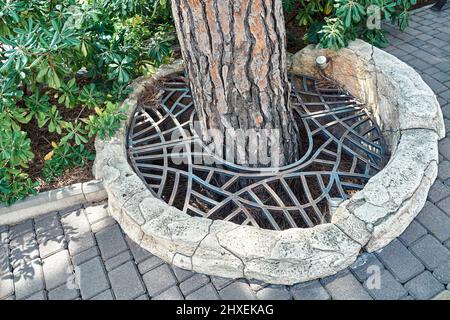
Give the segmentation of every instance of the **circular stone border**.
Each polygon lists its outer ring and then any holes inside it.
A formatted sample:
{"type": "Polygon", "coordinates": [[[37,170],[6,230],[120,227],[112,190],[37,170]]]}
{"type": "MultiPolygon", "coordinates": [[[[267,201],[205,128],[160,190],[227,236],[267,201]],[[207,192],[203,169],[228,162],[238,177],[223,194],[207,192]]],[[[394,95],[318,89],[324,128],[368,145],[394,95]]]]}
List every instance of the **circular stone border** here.
{"type": "Polygon", "coordinates": [[[290,71],[318,77],[314,59],[320,54],[331,58],[330,65],[326,70],[327,75],[343,84],[344,88],[366,103],[378,122],[386,139],[392,156],[385,168],[369,180],[365,187],[351,198],[340,205],[331,222],[310,228],[275,231],[240,225],[225,221],[190,216],[154,197],[127,162],[127,128],[139,101],[139,97],[159,79],[184,69],[181,60],[167,66],[162,66],[152,78],[139,78],[134,83],[134,92],[124,103],[128,113],[128,120],[124,121],[114,137],[106,141],[96,140],[97,157],[93,168],[95,177],[103,180],[108,195],[109,211],[132,240],[162,259],[179,267],[201,273],[232,278],[248,278],[276,284],[292,284],[332,275],[349,266],[356,260],[362,249],[370,252],[380,249],[401,234],[424,206],[429,189],[437,176],[438,158],[438,140],[445,136],[443,119],[439,104],[433,92],[413,69],[395,57],[360,40],[356,40],[346,48],[337,52],[308,46],[290,58],[290,71]]]}

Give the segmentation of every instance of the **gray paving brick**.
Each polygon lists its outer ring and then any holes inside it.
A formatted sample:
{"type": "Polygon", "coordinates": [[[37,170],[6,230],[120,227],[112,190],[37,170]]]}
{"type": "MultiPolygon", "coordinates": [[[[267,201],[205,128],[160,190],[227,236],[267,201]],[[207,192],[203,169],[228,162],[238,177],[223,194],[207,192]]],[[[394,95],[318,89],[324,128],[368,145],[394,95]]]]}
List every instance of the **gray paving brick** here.
{"type": "Polygon", "coordinates": [[[428,198],[431,202],[436,204],[436,203],[445,198],[450,197],[450,188],[440,181],[435,181],[435,182],[430,189],[429,193],[428,198]]]}
{"type": "Polygon", "coordinates": [[[406,63],[408,63],[410,61],[415,59],[412,55],[408,54],[408,55],[403,56],[399,58],[401,60],[406,63]]]}
{"type": "Polygon", "coordinates": [[[64,284],[48,292],[48,299],[51,300],[73,300],[79,297],[80,295],[79,290],[71,288],[68,288],[67,284],[64,284]]]}
{"type": "Polygon", "coordinates": [[[77,277],[79,280],[79,284],[81,295],[83,299],[88,299],[104,291],[109,288],[109,284],[107,279],[102,261],[99,256],[92,259],[79,265],[78,268],[75,268],[75,272],[78,273],[77,277]]]}
{"type": "Polygon", "coordinates": [[[440,71],[438,68],[434,67],[431,67],[429,68],[425,70],[424,69],[424,73],[433,77],[434,78],[435,78],[434,75],[440,71]]]}
{"type": "Polygon", "coordinates": [[[101,254],[104,259],[108,259],[128,249],[126,244],[122,233],[118,225],[116,224],[105,229],[95,234],[97,241],[101,254]]]}
{"type": "Polygon", "coordinates": [[[196,290],[201,287],[208,283],[210,280],[208,277],[202,274],[195,274],[195,275],[180,283],[179,287],[182,292],[185,296],[196,290]]]}
{"type": "Polygon", "coordinates": [[[64,233],[62,227],[55,227],[57,228],[50,229],[40,233],[36,235],[37,240],[39,244],[44,243],[51,239],[55,239],[53,238],[64,236],[64,233]]]}
{"type": "Polygon", "coordinates": [[[0,276],[4,274],[8,273],[11,271],[11,267],[9,261],[9,246],[6,244],[0,244],[0,276]]]}
{"type": "Polygon", "coordinates": [[[138,264],[138,268],[141,274],[143,274],[165,263],[164,262],[162,259],[161,259],[155,256],[153,256],[138,264]]]}
{"type": "Polygon", "coordinates": [[[227,300],[255,300],[256,298],[254,294],[250,288],[248,284],[242,281],[236,281],[227,286],[223,289],[219,291],[219,295],[222,299],[227,300]]]}
{"type": "MultiPolygon", "coordinates": [[[[417,48],[406,43],[402,43],[399,47],[405,51],[406,51],[411,54],[413,52],[418,50],[417,48]]],[[[402,37],[400,38],[403,40],[412,40],[413,38],[412,36],[405,34],[400,34],[396,36],[402,37]]]]}
{"type": "MultiPolygon", "coordinates": [[[[405,32],[415,37],[415,39],[410,41],[409,43],[412,45],[413,45],[418,48],[427,42],[424,41],[419,39],[418,36],[419,35],[421,34],[421,30],[415,29],[417,28],[412,28],[411,25],[403,32],[405,32]]],[[[426,60],[426,57],[421,57],[425,60],[426,60]]],[[[417,52],[418,51],[414,52],[417,53],[417,52]]]]}
{"type": "Polygon", "coordinates": [[[125,251],[105,261],[105,267],[107,271],[110,271],[122,265],[128,261],[132,260],[132,257],[130,252],[129,251],[125,251]]]}
{"type": "Polygon", "coordinates": [[[45,240],[39,244],[39,249],[40,257],[42,258],[46,258],[66,248],[67,245],[66,242],[64,235],[61,235],[54,238],[45,240]]]}
{"type": "Polygon", "coordinates": [[[427,202],[425,206],[422,210],[417,217],[417,220],[437,238],[441,242],[443,242],[450,238],[450,217],[432,203],[427,202]]]}
{"type": "Polygon", "coordinates": [[[448,136],[447,138],[440,140],[438,144],[439,149],[439,153],[443,155],[447,160],[450,160],[450,139],[448,136]]]}
{"type": "Polygon", "coordinates": [[[433,272],[433,276],[442,283],[445,284],[450,284],[450,260],[449,260],[442,262],[433,272]]]}
{"type": "Polygon", "coordinates": [[[16,237],[10,241],[10,254],[9,258],[11,266],[14,268],[22,264],[25,264],[39,257],[39,253],[38,246],[37,242],[35,238],[34,232],[31,231],[16,237]]]}
{"type": "MultiPolygon", "coordinates": [[[[424,75],[423,78],[424,80],[436,94],[438,94],[448,90],[448,87],[446,86],[442,83],[431,77],[427,75],[424,75]]],[[[411,64],[414,66],[414,63],[411,64]]]]}
{"type": "Polygon", "coordinates": [[[219,290],[223,289],[225,287],[233,282],[233,279],[226,278],[215,276],[211,276],[211,281],[216,289],[219,290]]]}
{"type": "Polygon", "coordinates": [[[92,224],[91,226],[92,232],[97,233],[107,228],[116,224],[116,222],[113,218],[109,217],[107,217],[103,219],[92,224]]]}
{"type": "Polygon", "coordinates": [[[395,49],[387,50],[387,51],[395,56],[401,58],[399,57],[403,57],[410,54],[404,50],[403,50],[399,48],[396,48],[392,47],[395,49]]]}
{"type": "Polygon", "coordinates": [[[64,217],[80,210],[83,210],[84,206],[82,204],[78,204],[68,208],[63,209],[58,211],[58,215],[59,214],[61,218],[65,218],[64,217]]]}
{"type": "Polygon", "coordinates": [[[321,281],[325,288],[329,292],[333,299],[338,300],[372,300],[372,298],[357,279],[354,275],[347,270],[346,270],[333,276],[322,279],[321,281]]]}
{"type": "MultiPolygon", "coordinates": [[[[437,206],[442,210],[449,216],[450,216],[450,197],[448,197],[438,202],[437,206]]],[[[450,184],[450,183],[449,183],[450,179],[447,179],[445,182],[446,184],[450,184]]]]}
{"type": "MultiPolygon", "coordinates": [[[[439,94],[438,99],[438,100],[440,103],[442,105],[449,102],[450,100],[450,89],[439,94]],[[445,103],[442,102],[445,101],[445,103]]],[[[449,82],[447,82],[444,84],[448,87],[450,84],[449,82]]]]}
{"type": "Polygon", "coordinates": [[[414,220],[411,223],[399,238],[403,244],[409,247],[413,243],[427,234],[427,230],[424,227],[414,220]]]}
{"type": "Polygon", "coordinates": [[[426,34],[420,34],[416,37],[419,39],[423,41],[426,41],[432,38],[433,36],[426,34]]]}
{"type": "Polygon", "coordinates": [[[256,293],[258,299],[261,300],[290,300],[293,298],[292,297],[289,292],[285,286],[280,286],[270,285],[264,288],[263,288],[256,293]]]}
{"type": "Polygon", "coordinates": [[[152,256],[152,254],[137,244],[127,236],[125,236],[125,239],[137,264],[143,261],[152,256]]]}
{"type": "Polygon", "coordinates": [[[34,232],[33,220],[28,220],[24,222],[10,227],[9,232],[9,239],[11,240],[19,236],[23,235],[27,233],[34,232]]]}
{"type": "Polygon", "coordinates": [[[72,258],[72,262],[74,266],[77,266],[95,257],[100,255],[100,253],[97,247],[93,247],[76,255],[71,257],[72,258]]]}
{"type": "Polygon", "coordinates": [[[450,74],[448,72],[444,72],[440,71],[439,72],[432,74],[432,77],[436,79],[436,80],[441,82],[444,83],[448,81],[450,81],[450,74]]]}
{"type": "MultiPolygon", "coordinates": [[[[416,59],[415,57],[410,54],[408,55],[407,55],[403,57],[400,58],[402,61],[408,64],[412,61],[415,61],[416,59]]],[[[416,70],[419,72],[420,74],[420,70],[416,70]]]]}
{"type": "Polygon", "coordinates": [[[436,295],[440,292],[444,290],[444,285],[440,283],[437,279],[435,279],[429,271],[425,271],[405,284],[405,288],[408,290],[411,295],[417,299],[422,300],[429,299],[436,295]]]}
{"type": "MultiPolygon", "coordinates": [[[[434,36],[433,38],[428,40],[427,42],[431,44],[436,47],[442,47],[446,45],[448,43],[444,41],[436,38],[434,36]]],[[[434,21],[437,22],[438,22],[438,18],[434,18],[434,21]]]]}
{"type": "Polygon", "coordinates": [[[442,107],[442,112],[444,116],[446,119],[450,119],[450,105],[447,105],[442,107]]]}
{"type": "Polygon", "coordinates": [[[79,209],[70,212],[66,214],[62,215],[61,222],[65,233],[69,240],[73,238],[92,231],[90,227],[89,222],[86,217],[83,209],[79,209]]]}
{"type": "Polygon", "coordinates": [[[43,265],[44,277],[46,285],[46,289],[49,290],[53,289],[59,286],[64,283],[66,283],[69,276],[73,270],[70,262],[68,250],[63,250],[43,260],[43,265]]]}
{"type": "Polygon", "coordinates": [[[183,300],[184,298],[179,289],[177,286],[172,286],[172,287],[152,298],[152,300],[183,300]]]}
{"type": "Polygon", "coordinates": [[[145,288],[133,262],[129,261],[108,273],[112,288],[116,299],[121,300],[128,300],[136,298],[145,293],[145,288]]]}
{"type": "Polygon", "coordinates": [[[84,251],[96,245],[96,242],[94,236],[91,232],[90,232],[80,235],[71,237],[69,241],[68,242],[68,248],[71,255],[75,255],[84,251]]]}
{"type": "Polygon", "coordinates": [[[186,300],[219,300],[220,298],[214,286],[210,283],[209,283],[204,286],[186,296],[186,300]]]}
{"type": "Polygon", "coordinates": [[[13,294],[14,292],[13,276],[12,273],[6,273],[6,272],[0,275],[0,299],[3,299],[13,294]]]}
{"type": "Polygon", "coordinates": [[[329,300],[332,298],[326,290],[318,280],[314,280],[303,283],[300,283],[295,285],[290,288],[291,293],[295,300],[329,300]]]}
{"type": "Polygon", "coordinates": [[[140,296],[133,300],[149,300],[149,297],[145,294],[144,294],[140,296]]]}
{"type": "Polygon", "coordinates": [[[101,205],[90,206],[85,209],[85,212],[89,222],[92,224],[101,220],[107,217],[108,217],[107,206],[108,205],[103,204],[99,204],[101,205]]]}
{"type": "Polygon", "coordinates": [[[443,161],[439,163],[438,172],[438,178],[443,181],[449,178],[450,178],[450,162],[446,160],[443,161]]]}
{"type": "Polygon", "coordinates": [[[21,265],[14,269],[13,273],[14,279],[15,295],[17,299],[21,299],[30,296],[35,293],[39,291],[44,289],[44,278],[42,268],[42,263],[40,259],[36,259],[21,265]]]}
{"type": "Polygon", "coordinates": [[[374,275],[369,278],[364,282],[364,286],[366,290],[370,293],[373,298],[377,300],[397,300],[407,295],[407,292],[401,284],[394,278],[390,272],[385,269],[382,269],[380,275],[374,275]],[[377,279],[376,277],[380,277],[377,279]]]}
{"type": "Polygon", "coordinates": [[[46,291],[43,290],[35,293],[24,300],[47,300],[47,296],[46,291]]]}
{"type": "Polygon", "coordinates": [[[403,283],[411,279],[422,272],[424,270],[424,266],[422,264],[399,240],[395,239],[392,242],[379,252],[378,251],[377,255],[380,259],[388,270],[392,272],[392,273],[396,279],[403,283]]]}
{"type": "Polygon", "coordinates": [[[147,290],[150,296],[153,297],[158,295],[172,286],[176,285],[177,281],[173,273],[169,267],[165,264],[164,264],[148,272],[143,276],[143,280],[147,288],[147,290]]]}
{"type": "MultiPolygon", "coordinates": [[[[408,64],[417,70],[421,70],[420,71],[427,69],[430,65],[426,62],[420,59],[415,59],[408,61],[408,64]]],[[[438,87],[441,91],[442,88],[439,86],[439,82],[437,85],[436,83],[437,81],[432,78],[429,77],[427,83],[430,87],[433,85],[438,87]]]]}
{"type": "Polygon", "coordinates": [[[361,255],[360,255],[357,260],[350,268],[353,273],[360,282],[362,282],[372,275],[372,269],[375,265],[376,266],[380,269],[384,268],[383,264],[381,263],[374,253],[368,254],[369,253],[365,253],[361,255]]]}
{"type": "Polygon", "coordinates": [[[60,218],[58,214],[56,213],[51,213],[44,216],[34,220],[36,234],[39,235],[43,234],[49,230],[56,228],[61,228],[60,218]]]}
{"type": "Polygon", "coordinates": [[[176,277],[180,283],[187,279],[195,274],[194,272],[180,268],[175,266],[171,266],[174,273],[176,277]]]}
{"type": "Polygon", "coordinates": [[[450,122],[450,105],[448,104],[444,107],[442,107],[442,113],[444,116],[444,120],[446,125],[446,129],[447,131],[449,120],[450,122]]]}
{"type": "MultiPolygon", "coordinates": [[[[431,54],[425,51],[421,50],[418,50],[412,53],[412,54],[418,58],[428,63],[428,64],[435,65],[441,62],[442,62],[442,60],[431,54]]],[[[415,45],[416,47],[420,47],[426,44],[427,43],[419,39],[414,40],[410,42],[411,45],[415,45]]],[[[419,32],[420,34],[420,31],[416,31],[419,32]]]]}
{"type": "Polygon", "coordinates": [[[114,298],[111,290],[107,290],[91,298],[91,300],[114,300],[114,298]]]}
{"type": "MultiPolygon", "coordinates": [[[[441,174],[442,178],[441,180],[448,180],[450,177],[449,171],[450,171],[446,166],[445,170],[441,170],[444,172],[441,174]]],[[[444,119],[444,123],[446,132],[449,132],[450,128],[450,120],[445,118],[444,119]]],[[[450,82],[447,84],[446,85],[450,86],[450,82]]]]}
{"type": "Polygon", "coordinates": [[[437,240],[437,239],[430,235],[426,235],[426,236],[416,242],[410,249],[422,262],[428,270],[433,270],[437,267],[442,263],[446,261],[450,261],[450,251],[437,240]]]}
{"type": "Polygon", "coordinates": [[[9,228],[6,226],[1,226],[0,233],[0,244],[8,244],[9,242],[9,228]]]}

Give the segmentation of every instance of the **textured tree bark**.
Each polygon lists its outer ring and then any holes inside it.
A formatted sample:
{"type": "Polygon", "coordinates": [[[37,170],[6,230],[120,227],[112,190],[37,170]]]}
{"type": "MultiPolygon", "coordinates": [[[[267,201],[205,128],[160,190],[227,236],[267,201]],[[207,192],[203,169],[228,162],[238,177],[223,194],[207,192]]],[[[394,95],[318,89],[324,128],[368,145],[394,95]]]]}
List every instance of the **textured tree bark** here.
{"type": "MultiPolygon", "coordinates": [[[[299,152],[298,130],[289,106],[290,85],[287,78],[285,27],[281,0],[172,0],[173,14],[183,57],[187,67],[190,86],[204,141],[211,142],[211,134],[207,134],[207,129],[218,129],[222,132],[226,132],[230,138],[242,138],[241,133],[250,129],[259,134],[264,132],[272,135],[277,141],[272,140],[268,147],[270,153],[277,153],[279,166],[298,160],[299,152]]],[[[247,138],[245,144],[246,165],[254,165],[248,161],[257,151],[247,138]]],[[[259,159],[257,165],[265,165],[259,159]]],[[[273,160],[269,166],[273,166],[273,160]]]]}

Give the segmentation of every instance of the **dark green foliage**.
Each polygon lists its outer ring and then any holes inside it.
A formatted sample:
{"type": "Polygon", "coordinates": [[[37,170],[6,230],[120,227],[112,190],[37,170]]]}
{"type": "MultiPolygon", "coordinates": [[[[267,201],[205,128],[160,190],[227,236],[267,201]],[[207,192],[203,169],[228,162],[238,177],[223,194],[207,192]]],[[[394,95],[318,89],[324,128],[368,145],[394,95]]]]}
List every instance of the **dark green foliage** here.
{"type": "Polygon", "coordinates": [[[86,149],[83,144],[75,145],[64,143],[52,151],[52,158],[45,162],[43,170],[43,175],[46,180],[50,182],[57,178],[57,177],[63,173],[63,171],[74,167],[81,166],[85,165],[88,160],[93,160],[95,157],[95,155],[86,149]]]}
{"type": "Polygon", "coordinates": [[[409,19],[409,15],[408,11],[416,4],[416,0],[283,0],[284,7],[286,11],[296,14],[296,21],[301,26],[305,26],[307,30],[304,40],[308,43],[320,43],[321,47],[337,49],[347,46],[348,42],[357,38],[361,38],[379,47],[384,47],[388,44],[384,32],[381,28],[373,27],[373,23],[378,18],[397,24],[402,31],[408,26],[409,19]]]}
{"type": "Polygon", "coordinates": [[[35,157],[25,127],[33,124],[60,138],[52,143],[53,151],[46,155],[42,175],[49,181],[54,179],[66,169],[84,165],[93,158],[84,145],[95,137],[106,138],[113,134],[124,116],[119,104],[129,92],[127,85],[138,76],[150,73],[170,56],[175,39],[169,0],[0,0],[0,105],[0,201],[9,204],[33,192],[37,185],[25,172],[35,157]],[[69,110],[73,110],[72,116],[67,116],[69,110]]]}

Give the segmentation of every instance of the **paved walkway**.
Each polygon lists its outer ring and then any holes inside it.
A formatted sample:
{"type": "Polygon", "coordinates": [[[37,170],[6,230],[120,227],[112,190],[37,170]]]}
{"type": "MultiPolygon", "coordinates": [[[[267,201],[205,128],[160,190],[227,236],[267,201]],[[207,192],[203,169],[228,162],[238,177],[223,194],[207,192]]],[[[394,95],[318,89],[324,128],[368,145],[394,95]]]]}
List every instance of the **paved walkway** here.
{"type": "MultiPolygon", "coordinates": [[[[276,286],[244,280],[233,280],[197,274],[167,265],[163,261],[140,248],[124,235],[119,227],[107,214],[104,203],[52,214],[11,227],[0,227],[0,299],[300,299],[428,299],[436,297],[450,299],[450,136],[440,142],[441,159],[438,180],[433,186],[426,206],[404,234],[380,252],[363,255],[354,266],[334,276],[293,286],[276,286]]],[[[387,50],[416,68],[438,95],[446,120],[446,128],[450,129],[450,8],[439,14],[425,9],[414,13],[411,26],[404,34],[392,30],[391,45],[387,50]]]]}

